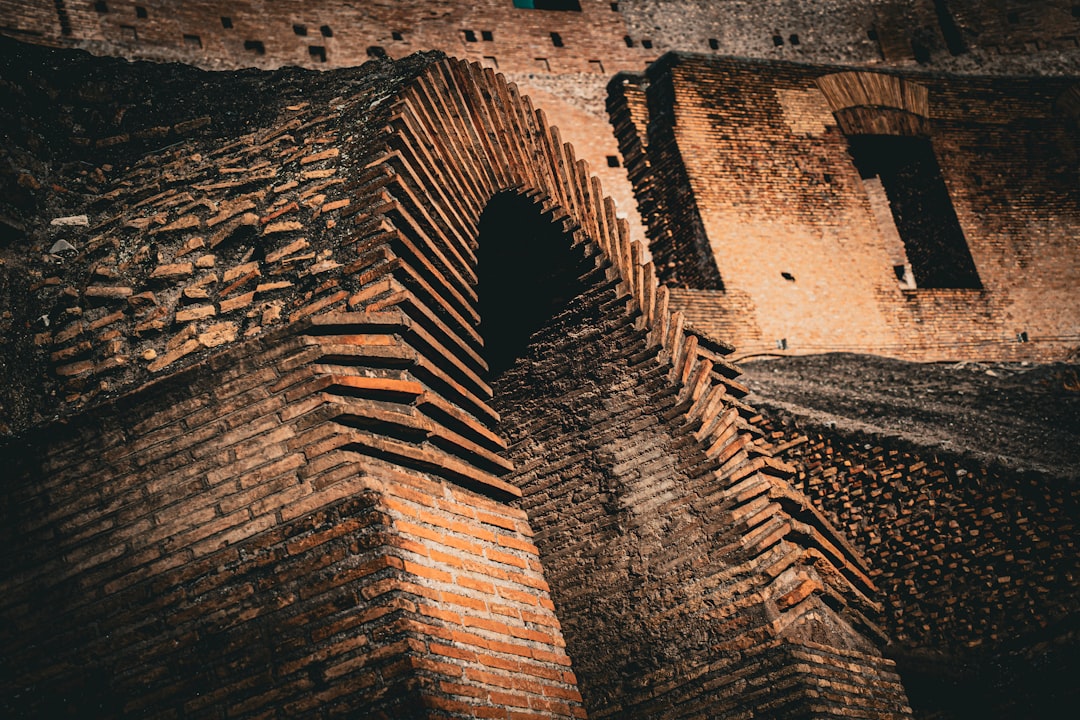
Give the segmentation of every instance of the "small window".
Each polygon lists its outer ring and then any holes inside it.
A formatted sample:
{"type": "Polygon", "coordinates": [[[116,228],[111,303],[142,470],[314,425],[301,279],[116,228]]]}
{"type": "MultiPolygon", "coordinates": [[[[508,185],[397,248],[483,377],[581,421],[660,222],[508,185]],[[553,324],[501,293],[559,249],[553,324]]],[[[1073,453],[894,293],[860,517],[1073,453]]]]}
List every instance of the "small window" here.
{"type": "Polygon", "coordinates": [[[94,7],[95,11],[101,14],[109,13],[108,5],[103,0],[99,0],[94,3],[94,7]]]}
{"type": "Polygon", "coordinates": [[[192,49],[201,49],[202,47],[201,36],[190,34],[184,34],[183,39],[185,47],[192,49]]]}
{"type": "Polygon", "coordinates": [[[324,37],[328,38],[333,37],[333,32],[329,25],[321,25],[320,28],[320,34],[324,37]]]}
{"type": "Polygon", "coordinates": [[[611,10],[616,12],[619,11],[619,3],[617,2],[613,2],[611,3],[610,4],[611,10]]]}
{"type": "Polygon", "coordinates": [[[719,50],[719,41],[714,38],[709,38],[708,43],[710,49],[715,50],[719,50]]]}
{"type": "Polygon", "coordinates": [[[526,9],[568,11],[576,11],[580,12],[581,8],[579,0],[513,0],[513,5],[515,8],[526,9]]]}
{"type": "Polygon", "coordinates": [[[646,49],[653,49],[653,44],[651,39],[643,39],[641,42],[641,46],[646,49]]]}
{"type": "Polygon", "coordinates": [[[634,47],[634,42],[631,36],[624,36],[624,41],[626,45],[626,47],[630,48],[634,47]]]}
{"type": "Polygon", "coordinates": [[[619,157],[615,155],[607,155],[606,158],[607,166],[611,168],[615,168],[620,167],[619,157]]]}
{"type": "Polygon", "coordinates": [[[326,62],[327,60],[326,48],[322,46],[309,46],[309,56],[314,60],[320,62],[326,62]]]}
{"type": "Polygon", "coordinates": [[[790,45],[797,46],[801,43],[797,34],[791,34],[789,38],[790,45]]]}
{"type": "Polygon", "coordinates": [[[145,19],[149,16],[146,8],[141,6],[136,6],[135,9],[136,17],[140,19],[145,19]]]}
{"type": "Polygon", "coordinates": [[[365,50],[368,57],[376,59],[387,59],[389,56],[383,47],[379,46],[370,46],[365,50]]]}
{"type": "Polygon", "coordinates": [[[481,31],[481,37],[483,41],[493,41],[493,32],[489,30],[481,31]]]}
{"type": "Polygon", "coordinates": [[[783,271],[782,270],[781,275],[784,280],[791,282],[795,282],[795,278],[793,274],[789,272],[783,271]]]}
{"type": "Polygon", "coordinates": [[[477,37],[475,31],[466,29],[468,30],[462,30],[463,35],[466,42],[477,42],[477,37]]]}
{"type": "Polygon", "coordinates": [[[867,38],[872,41],[878,41],[878,34],[875,28],[871,28],[867,30],[867,38]]]}
{"type": "Polygon", "coordinates": [[[778,34],[774,34],[772,37],[772,42],[775,47],[779,47],[784,45],[784,40],[782,36],[778,34]]]}
{"type": "Polygon", "coordinates": [[[259,55],[265,54],[265,47],[262,41],[252,40],[246,40],[244,43],[244,49],[255,53],[259,55]]]}
{"type": "Polygon", "coordinates": [[[306,25],[300,24],[293,24],[292,28],[295,35],[300,36],[307,36],[308,33],[306,25]]]}
{"type": "Polygon", "coordinates": [[[564,47],[564,43],[559,33],[553,32],[550,35],[551,41],[554,47],[564,47]]]}
{"type": "Polygon", "coordinates": [[[393,31],[391,34],[392,40],[397,41],[403,41],[404,39],[403,33],[398,31],[393,31]]]}
{"type": "Polygon", "coordinates": [[[222,27],[226,29],[233,29],[233,23],[230,17],[221,17],[220,19],[222,27]]]}
{"type": "Polygon", "coordinates": [[[1025,331],[1017,332],[1016,339],[1018,343],[1026,343],[1030,341],[1028,333],[1025,331]]]}

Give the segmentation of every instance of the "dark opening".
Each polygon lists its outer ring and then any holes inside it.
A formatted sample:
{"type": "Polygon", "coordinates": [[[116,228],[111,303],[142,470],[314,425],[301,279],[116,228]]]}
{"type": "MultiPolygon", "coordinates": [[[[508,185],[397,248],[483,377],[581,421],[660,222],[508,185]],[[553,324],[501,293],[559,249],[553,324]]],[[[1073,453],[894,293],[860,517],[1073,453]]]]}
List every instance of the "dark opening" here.
{"type": "Polygon", "coordinates": [[[634,46],[634,44],[633,39],[629,36],[624,36],[624,41],[627,47],[630,48],[634,46]]]}
{"type": "Polygon", "coordinates": [[[878,177],[887,196],[896,228],[904,245],[917,285],[926,288],[981,288],[979,278],[929,140],[921,137],[861,135],[849,137],[851,151],[857,168],[864,179],[878,177]]]}
{"type": "Polygon", "coordinates": [[[906,270],[906,265],[894,265],[893,270],[897,280],[902,282],[905,280],[906,270]]]}
{"type": "MultiPolygon", "coordinates": [[[[561,11],[581,11],[580,0],[513,0],[514,7],[524,9],[550,10],[561,11]]],[[[617,6],[617,2],[612,4],[617,6]]]]}
{"type": "Polygon", "coordinates": [[[719,50],[719,41],[714,38],[709,38],[708,43],[710,49],[715,50],[719,50]]]}
{"type": "Polygon", "coordinates": [[[610,5],[612,11],[616,11],[616,13],[619,9],[619,3],[617,2],[611,2],[610,5]]]}
{"type": "Polygon", "coordinates": [[[320,62],[326,62],[327,56],[325,47],[321,46],[309,46],[309,55],[314,59],[320,62]]]}
{"type": "Polygon", "coordinates": [[[967,49],[961,32],[945,0],[935,0],[934,4],[940,30],[951,55],[956,56],[965,53],[967,49]]]}
{"type": "Polygon", "coordinates": [[[612,168],[616,168],[620,166],[620,162],[618,156],[614,155],[606,155],[607,166],[612,168]]]}
{"type": "Polygon", "coordinates": [[[792,282],[796,281],[794,275],[789,272],[783,271],[781,274],[782,278],[788,281],[792,282]]]}
{"type": "Polygon", "coordinates": [[[572,247],[570,237],[528,198],[512,193],[501,193],[490,201],[480,220],[478,258],[480,333],[483,338],[491,377],[496,377],[511,366],[523,353],[532,335],[585,289],[581,278],[591,267],[580,250],[572,247]]]}
{"type": "Polygon", "coordinates": [[[483,41],[493,41],[493,32],[489,30],[482,30],[481,33],[481,37],[483,41]]]}
{"type": "Polygon", "coordinates": [[[466,42],[477,42],[477,38],[475,32],[472,30],[467,29],[462,31],[463,35],[466,42]]]}
{"type": "Polygon", "coordinates": [[[201,49],[202,47],[201,36],[189,34],[184,34],[183,37],[184,43],[186,47],[194,49],[201,49]]]}
{"type": "Polygon", "coordinates": [[[872,41],[878,41],[878,34],[875,28],[871,28],[867,30],[867,38],[872,41]]]}
{"type": "Polygon", "coordinates": [[[138,40],[137,30],[134,26],[124,25],[120,25],[120,31],[123,39],[132,42],[137,42],[138,40]]]}
{"type": "Polygon", "coordinates": [[[148,17],[148,13],[146,8],[141,6],[135,6],[136,18],[144,19],[148,17]]]}
{"type": "Polygon", "coordinates": [[[333,36],[333,32],[331,28],[327,25],[320,26],[320,31],[321,35],[328,38],[333,36]]]}
{"type": "Polygon", "coordinates": [[[104,14],[109,12],[108,5],[103,1],[99,0],[94,3],[94,8],[96,12],[104,14]]]}
{"type": "Polygon", "coordinates": [[[368,57],[376,59],[384,59],[389,57],[389,56],[385,49],[381,46],[370,46],[365,50],[368,57]]]}
{"type": "Polygon", "coordinates": [[[398,31],[393,31],[391,34],[392,39],[396,41],[404,41],[403,33],[398,31]]]}
{"type": "Polygon", "coordinates": [[[265,47],[263,42],[255,40],[246,40],[244,43],[244,49],[255,53],[261,55],[265,54],[265,47]]]}
{"type": "Polygon", "coordinates": [[[223,28],[228,29],[233,29],[233,23],[230,17],[221,17],[220,20],[223,28]]]}
{"type": "Polygon", "coordinates": [[[789,41],[791,45],[796,46],[800,44],[799,38],[797,34],[791,34],[789,37],[789,41]]]}
{"type": "Polygon", "coordinates": [[[930,62],[931,56],[929,48],[918,39],[912,39],[911,44],[913,58],[920,64],[925,64],[930,62]]]}
{"type": "Polygon", "coordinates": [[[783,46],[784,42],[783,37],[778,34],[774,34],[772,37],[773,44],[777,47],[783,46]]]}
{"type": "Polygon", "coordinates": [[[555,47],[564,47],[563,41],[559,33],[553,32],[549,34],[552,42],[555,47]]]}
{"type": "Polygon", "coordinates": [[[1022,331],[1018,333],[1016,338],[1018,343],[1025,343],[1029,342],[1029,337],[1027,331],[1022,331]]]}
{"type": "Polygon", "coordinates": [[[653,42],[649,39],[643,39],[641,42],[642,47],[646,49],[651,49],[653,46],[653,42]]]}
{"type": "Polygon", "coordinates": [[[292,28],[295,35],[300,36],[307,36],[307,30],[306,25],[300,24],[293,24],[292,28]]]}
{"type": "Polygon", "coordinates": [[[62,35],[72,35],[72,28],[69,15],[66,8],[64,0],[54,0],[54,2],[62,35]]]}

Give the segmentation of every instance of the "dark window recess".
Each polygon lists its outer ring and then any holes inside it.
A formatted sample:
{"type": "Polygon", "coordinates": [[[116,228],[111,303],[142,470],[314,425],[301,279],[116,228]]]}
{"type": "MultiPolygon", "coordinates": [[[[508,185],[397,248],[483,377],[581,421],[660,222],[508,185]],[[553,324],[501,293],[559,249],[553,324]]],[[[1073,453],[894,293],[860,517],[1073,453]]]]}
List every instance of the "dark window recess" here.
{"type": "Polygon", "coordinates": [[[526,9],[568,11],[581,11],[580,0],[513,0],[513,5],[515,8],[526,9]]]}
{"type": "Polygon", "coordinates": [[[144,19],[148,17],[148,13],[146,8],[141,6],[135,6],[135,13],[137,18],[144,19]]]}
{"type": "Polygon", "coordinates": [[[646,49],[651,49],[653,46],[651,39],[643,39],[641,42],[641,46],[646,49]]]}
{"type": "Polygon", "coordinates": [[[201,36],[189,34],[184,34],[183,37],[184,45],[189,48],[194,49],[201,49],[202,47],[201,36]]]}
{"type": "Polygon", "coordinates": [[[981,283],[929,140],[920,137],[862,135],[848,137],[855,165],[864,179],[878,177],[888,199],[894,222],[904,246],[917,286],[925,288],[981,288],[981,283]]]}
{"type": "Polygon", "coordinates": [[[382,46],[369,46],[366,50],[367,57],[378,59],[384,59],[390,57],[386,51],[382,46]]]}
{"type": "Polygon", "coordinates": [[[788,281],[792,282],[796,281],[794,275],[789,272],[783,271],[781,274],[782,278],[788,281]]]}
{"type": "Polygon", "coordinates": [[[620,162],[618,156],[614,155],[607,155],[606,158],[607,166],[612,168],[616,168],[620,166],[620,162]]]}
{"type": "Polygon", "coordinates": [[[96,12],[103,14],[110,12],[106,3],[100,0],[98,1],[94,3],[94,8],[96,12]]]}
{"type": "Polygon", "coordinates": [[[784,42],[783,37],[778,34],[773,34],[772,38],[773,45],[777,47],[783,46],[784,42]]]}
{"type": "Polygon", "coordinates": [[[624,41],[627,47],[630,48],[634,47],[634,43],[633,39],[629,36],[624,36],[624,41]]]}
{"type": "Polygon", "coordinates": [[[221,17],[220,20],[223,28],[228,29],[233,29],[233,23],[230,17],[221,17]]]}
{"type": "Polygon", "coordinates": [[[1016,339],[1018,343],[1025,343],[1029,342],[1029,337],[1027,331],[1022,331],[1016,334],[1016,339]]]}
{"type": "Polygon", "coordinates": [[[326,62],[327,56],[325,47],[321,46],[308,46],[309,54],[311,58],[320,62],[326,62]]]}
{"type": "Polygon", "coordinates": [[[398,31],[393,31],[391,34],[392,40],[397,41],[403,41],[404,39],[403,33],[398,31]]]}
{"type": "Polygon", "coordinates": [[[64,0],[54,0],[54,2],[62,34],[62,35],[72,35],[72,28],[69,15],[66,8],[64,0]]]}
{"type": "Polygon", "coordinates": [[[1010,12],[1006,15],[1008,23],[1013,24],[1019,24],[1020,20],[1019,12],[1010,12]]]}
{"type": "Polygon", "coordinates": [[[867,38],[872,41],[878,41],[879,37],[876,28],[871,28],[867,30],[867,38]]]}
{"type": "Polygon", "coordinates": [[[619,6],[618,2],[613,2],[611,3],[610,4],[611,10],[616,12],[619,11],[619,6]]]}
{"type": "Polygon", "coordinates": [[[776,349],[781,350],[788,350],[788,342],[786,338],[782,338],[775,341],[775,345],[776,349]]]}
{"type": "Polygon", "coordinates": [[[475,32],[472,30],[462,30],[463,35],[466,42],[477,42],[477,38],[475,32]]]}
{"type": "Polygon", "coordinates": [[[906,265],[894,265],[893,268],[894,274],[897,280],[901,282],[905,281],[906,273],[906,265]]]}
{"type": "Polygon", "coordinates": [[[791,34],[789,37],[789,41],[791,45],[796,46],[800,44],[799,38],[797,34],[791,34]]]}
{"type": "Polygon", "coordinates": [[[564,43],[559,33],[553,32],[549,34],[554,47],[564,47],[564,43]]]}
{"type": "Polygon", "coordinates": [[[261,55],[265,54],[265,47],[263,42],[255,40],[246,40],[244,43],[244,49],[255,53],[261,55]]]}
{"type": "Polygon", "coordinates": [[[324,37],[328,38],[333,37],[333,32],[329,25],[324,25],[320,27],[320,34],[324,37]]]}
{"type": "Polygon", "coordinates": [[[931,56],[929,48],[918,39],[912,39],[911,43],[913,58],[920,64],[926,64],[930,62],[931,56]]]}
{"type": "Polygon", "coordinates": [[[493,41],[493,32],[489,30],[482,30],[481,33],[481,37],[483,41],[493,41]]]}
{"type": "Polygon", "coordinates": [[[961,32],[945,0],[934,0],[934,4],[939,26],[947,48],[951,55],[956,56],[966,52],[967,48],[961,32]]]}
{"type": "Polygon", "coordinates": [[[306,25],[300,24],[293,24],[292,28],[295,35],[300,36],[307,36],[308,33],[306,25]]]}
{"type": "Polygon", "coordinates": [[[708,43],[710,49],[715,50],[719,50],[719,41],[714,38],[709,38],[708,43]]]}

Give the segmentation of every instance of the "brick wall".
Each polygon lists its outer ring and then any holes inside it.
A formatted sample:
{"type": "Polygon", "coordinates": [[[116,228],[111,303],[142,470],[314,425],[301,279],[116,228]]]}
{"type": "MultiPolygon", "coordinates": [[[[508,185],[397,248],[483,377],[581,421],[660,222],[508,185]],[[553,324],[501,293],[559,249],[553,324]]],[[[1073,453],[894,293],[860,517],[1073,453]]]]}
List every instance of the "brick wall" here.
{"type": "MultiPolygon", "coordinates": [[[[828,70],[801,66],[674,56],[650,70],[646,82],[650,113],[648,162],[651,174],[665,179],[663,190],[643,182],[632,172],[664,281],[686,288],[672,295],[697,327],[734,342],[742,355],[783,350],[800,353],[847,350],[921,359],[977,357],[1043,359],[1062,357],[1077,345],[1077,317],[1061,308],[1075,306],[1072,281],[1080,272],[1069,244],[1080,216],[1070,158],[1077,126],[1055,105],[1070,81],[1025,81],[907,76],[929,93],[926,108],[930,142],[981,282],[981,289],[905,288],[892,273],[896,262],[838,123],[854,122],[842,107],[859,104],[821,83],[828,70]],[[701,269],[710,265],[718,283],[701,269]],[[1031,343],[1016,342],[1022,332],[1031,343]]],[[[631,152],[636,128],[621,125],[623,152],[631,152]]],[[[623,85],[611,84],[613,108],[618,109],[623,85]]],[[[877,106],[900,102],[884,98],[865,101],[877,106]]],[[[912,120],[893,120],[895,127],[908,127],[912,120]]]]}
{"type": "Polygon", "coordinates": [[[1062,706],[1074,692],[1064,679],[1071,664],[1072,613],[1076,603],[1077,552],[1075,526],[1077,494],[1066,479],[1015,470],[887,437],[831,428],[770,408],[761,425],[782,458],[799,468],[796,483],[867,556],[884,599],[882,620],[894,642],[890,655],[896,657],[917,712],[935,717],[969,717],[974,707],[992,717],[1036,717],[1062,706]],[[966,700],[959,704],[952,695],[959,692],[966,700]]]}
{"type": "MultiPolygon", "coordinates": [[[[213,119],[157,131],[179,145],[139,149],[145,127],[136,122],[99,149],[130,159],[101,190],[65,201],[91,216],[72,248],[58,248],[40,217],[5,259],[5,274],[46,266],[57,274],[32,290],[31,307],[60,299],[66,324],[58,331],[9,324],[18,343],[36,337],[58,355],[31,371],[44,377],[38,411],[63,422],[29,417],[5,454],[19,465],[19,487],[8,505],[6,642],[17,662],[3,676],[13,712],[200,714],[225,705],[236,715],[365,713],[375,716],[581,716],[584,712],[693,717],[721,697],[727,712],[842,714],[853,705],[893,718],[909,714],[891,664],[879,655],[867,568],[848,543],[786,482],[791,470],[758,447],[727,348],[689,331],[598,182],[529,100],[486,68],[429,56],[314,77],[297,70],[195,78],[243,132],[213,119]],[[604,452],[572,461],[607,465],[616,445],[658,448],[654,474],[710,496],[676,493],[664,502],[687,516],[703,572],[660,553],[654,535],[634,539],[665,570],[647,584],[652,600],[623,618],[648,664],[621,667],[622,699],[612,703],[600,658],[617,656],[624,636],[591,635],[564,651],[560,621],[582,627],[592,610],[633,600],[634,585],[589,583],[586,603],[572,598],[579,578],[531,538],[523,487],[559,451],[507,450],[504,436],[525,427],[522,414],[502,425],[493,403],[478,301],[477,242],[484,210],[506,194],[520,198],[585,262],[583,306],[600,310],[598,322],[556,339],[559,358],[601,352],[596,385],[614,393],[609,424],[561,428],[573,447],[603,441],[604,452]],[[582,706],[568,656],[588,670],[593,699],[582,706]],[[272,99],[255,115],[233,113],[232,95],[272,99]],[[566,604],[556,616],[545,579],[550,561],[566,604]],[[658,661],[683,647],[698,659],[655,673],[658,661]],[[641,425],[626,437],[604,435],[633,417],[641,425]],[[213,274],[207,284],[194,283],[196,266],[213,274]]],[[[563,383],[536,389],[541,421],[567,417],[556,403],[579,387],[581,368],[569,368],[563,383]]],[[[178,120],[188,98],[189,79],[155,87],[154,106],[178,120]]],[[[191,69],[110,65],[135,87],[191,69]]],[[[547,538],[571,538],[573,513],[539,513],[547,538]]],[[[613,485],[647,487],[623,459],[611,467],[613,485]]],[[[663,508],[631,493],[619,501],[646,520],[663,508]]],[[[610,501],[588,482],[577,499],[584,513],[610,501]]],[[[599,516],[589,532],[607,544],[612,522],[599,516]]]]}

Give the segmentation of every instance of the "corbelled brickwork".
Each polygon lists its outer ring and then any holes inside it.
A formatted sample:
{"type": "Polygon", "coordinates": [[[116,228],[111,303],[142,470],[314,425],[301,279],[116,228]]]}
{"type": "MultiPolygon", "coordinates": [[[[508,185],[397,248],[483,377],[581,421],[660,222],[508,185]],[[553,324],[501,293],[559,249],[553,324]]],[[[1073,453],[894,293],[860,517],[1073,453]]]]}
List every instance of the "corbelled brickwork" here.
{"type": "Polygon", "coordinates": [[[944,712],[944,717],[966,717],[973,709],[948,697],[955,692],[979,698],[974,705],[993,717],[1034,716],[1053,712],[1073,691],[1068,684],[1078,573],[1076,543],[1077,491],[1067,480],[1033,472],[1023,472],[888,437],[826,427],[773,410],[769,414],[784,420],[762,420],[762,427],[778,455],[800,468],[795,484],[848,535],[874,568],[872,574],[884,593],[884,621],[917,710],[944,712]]]}
{"type": "Polygon", "coordinates": [[[1070,101],[1075,80],[952,78],[671,55],[640,78],[621,76],[611,83],[611,108],[662,279],[676,288],[671,296],[694,326],[731,341],[741,353],[855,351],[918,359],[981,357],[1041,359],[1064,358],[1080,341],[1075,285],[1080,269],[1072,241],[1080,224],[1075,148],[1080,137],[1070,101]],[[643,97],[650,117],[647,142],[640,135],[643,97]]]}
{"type": "MultiPolygon", "coordinates": [[[[189,69],[105,65],[131,88],[179,72],[178,82],[157,86],[147,115],[131,109],[88,120],[124,126],[104,142],[77,143],[32,100],[39,91],[55,99],[83,58],[45,52],[24,87],[12,81],[11,156],[32,158],[44,139],[90,148],[99,167],[43,165],[12,180],[28,193],[3,258],[8,292],[19,277],[38,272],[26,299],[5,320],[13,340],[5,368],[28,355],[41,360],[18,375],[31,397],[10,412],[5,458],[17,471],[4,505],[4,693],[11,714],[179,715],[437,717],[730,716],[908,716],[905,697],[871,617],[879,608],[867,566],[851,546],[789,483],[792,471],[759,444],[725,347],[687,329],[599,182],[519,90],[481,66],[423,56],[318,77],[301,70],[208,76],[189,69]],[[484,327],[506,258],[486,247],[517,248],[514,223],[548,229],[540,253],[554,262],[520,267],[521,278],[561,295],[535,313],[541,332],[509,351],[484,327]],[[573,546],[582,538],[605,549],[590,556],[600,572],[583,581],[573,546]],[[46,226],[53,193],[77,219],[46,226]],[[219,102],[190,107],[191,82],[219,102]],[[687,544],[686,562],[670,552],[671,541],[687,544]],[[551,432],[561,440],[546,449],[533,443],[551,432]],[[263,102],[256,113],[242,112],[253,95],[263,102]],[[532,373],[551,382],[520,384],[532,373]]],[[[496,292],[496,303],[516,298],[512,277],[496,292]]]]}

